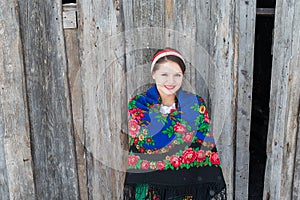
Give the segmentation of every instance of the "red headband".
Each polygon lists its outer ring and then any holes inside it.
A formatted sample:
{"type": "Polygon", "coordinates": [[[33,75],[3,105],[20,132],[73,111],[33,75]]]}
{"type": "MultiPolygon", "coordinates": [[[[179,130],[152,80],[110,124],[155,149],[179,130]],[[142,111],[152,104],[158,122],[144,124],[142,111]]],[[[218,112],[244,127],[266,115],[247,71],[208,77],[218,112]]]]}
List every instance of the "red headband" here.
{"type": "Polygon", "coordinates": [[[184,63],[184,60],[181,54],[178,52],[174,50],[170,49],[166,49],[161,51],[160,51],[154,55],[153,60],[152,58],[151,70],[151,74],[152,72],[154,67],[157,61],[161,58],[166,56],[170,56],[170,55],[179,57],[184,63]]]}

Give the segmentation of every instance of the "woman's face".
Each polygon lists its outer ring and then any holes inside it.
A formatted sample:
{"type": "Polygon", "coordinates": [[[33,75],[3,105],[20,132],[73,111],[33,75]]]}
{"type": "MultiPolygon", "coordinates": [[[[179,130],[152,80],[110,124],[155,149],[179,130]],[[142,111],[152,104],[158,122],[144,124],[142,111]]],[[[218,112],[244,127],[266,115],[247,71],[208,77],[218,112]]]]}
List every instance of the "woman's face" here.
{"type": "Polygon", "coordinates": [[[159,65],[157,70],[153,72],[152,76],[155,81],[158,90],[160,94],[164,94],[169,95],[174,94],[178,91],[182,84],[183,76],[183,75],[182,71],[180,67],[176,62],[171,61],[167,61],[160,64],[159,65]]]}

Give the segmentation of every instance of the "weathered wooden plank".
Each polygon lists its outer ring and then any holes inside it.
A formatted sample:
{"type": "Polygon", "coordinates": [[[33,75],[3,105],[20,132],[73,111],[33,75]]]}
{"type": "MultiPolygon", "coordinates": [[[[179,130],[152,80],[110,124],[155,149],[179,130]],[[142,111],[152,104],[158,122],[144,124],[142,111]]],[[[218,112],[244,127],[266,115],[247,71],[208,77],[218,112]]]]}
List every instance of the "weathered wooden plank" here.
{"type": "MultiPolygon", "coordinates": [[[[76,147],[76,164],[77,164],[80,199],[88,199],[87,177],[86,172],[86,158],[85,145],[83,125],[82,100],[81,82],[80,73],[80,62],[79,58],[80,52],[79,47],[78,32],[78,28],[66,28],[64,25],[64,30],[66,50],[68,65],[68,78],[70,90],[72,110],[74,129],[74,135],[76,147]]],[[[63,5],[63,10],[69,12],[77,12],[77,4],[71,6],[67,4],[68,5],[63,5]]],[[[78,19],[74,18],[73,21],[78,19]]]]}
{"type": "Polygon", "coordinates": [[[212,121],[214,134],[216,138],[223,168],[224,177],[227,184],[227,189],[228,199],[234,199],[234,162],[235,164],[234,155],[235,155],[234,148],[235,129],[236,119],[236,93],[237,87],[236,82],[237,74],[235,65],[237,56],[236,52],[236,39],[234,23],[235,21],[235,5],[234,1],[212,1],[210,5],[211,11],[212,32],[214,32],[211,37],[211,48],[210,52],[213,64],[209,70],[209,90],[212,101],[211,103],[212,107],[212,121]]]}
{"type": "Polygon", "coordinates": [[[297,192],[299,180],[293,178],[297,176],[297,163],[295,163],[297,145],[297,138],[299,123],[299,104],[300,100],[299,61],[299,11],[300,5],[298,1],[294,0],[290,1],[276,1],[275,23],[274,36],[273,62],[271,88],[269,125],[267,149],[267,161],[265,177],[264,199],[293,199],[293,190],[297,192]]]}
{"type": "Polygon", "coordinates": [[[236,30],[238,35],[237,48],[237,62],[236,64],[238,68],[237,87],[237,104],[236,139],[236,147],[235,170],[235,199],[246,199],[248,196],[248,192],[250,156],[249,150],[250,138],[250,133],[252,101],[253,76],[254,54],[255,27],[256,15],[256,0],[236,1],[236,30]]]}
{"type": "Polygon", "coordinates": [[[78,199],[79,195],[77,177],[74,138],[70,102],[69,90],[67,82],[67,65],[64,41],[62,18],[62,8],[60,0],[52,1],[46,1],[30,0],[28,1],[19,1],[20,17],[23,51],[25,65],[27,92],[29,109],[32,151],[34,164],[36,198],[41,199],[78,199]]]}
{"type": "MultiPolygon", "coordinates": [[[[0,106],[0,154],[2,155],[0,158],[0,198],[3,199],[9,199],[9,193],[8,178],[6,162],[5,148],[4,146],[5,128],[4,123],[5,125],[3,113],[2,106],[0,106]]],[[[0,100],[0,105],[2,105],[1,101],[0,100]]]]}
{"type": "MultiPolygon", "coordinates": [[[[203,94],[202,91],[205,91],[205,87],[201,88],[200,93],[196,89],[196,81],[197,85],[202,84],[202,86],[206,85],[203,78],[198,80],[195,79],[197,72],[201,73],[206,66],[202,65],[196,66],[195,60],[197,60],[200,52],[195,51],[197,44],[198,44],[195,37],[196,33],[196,27],[195,29],[196,22],[195,13],[196,1],[188,1],[190,2],[182,1],[174,1],[176,2],[169,1],[170,5],[165,4],[166,8],[173,6],[172,10],[168,9],[173,13],[167,14],[171,16],[165,19],[164,25],[165,29],[165,42],[173,48],[177,49],[181,52],[185,59],[186,67],[185,77],[183,83],[183,89],[192,92],[196,93],[200,95],[206,99],[207,93],[203,94]]],[[[165,14],[167,13],[165,10],[165,14]]]]}
{"type": "MultiPolygon", "coordinates": [[[[291,119],[288,127],[291,134],[295,134],[297,136],[296,143],[295,161],[293,175],[293,192],[290,197],[295,200],[300,198],[299,196],[300,192],[300,98],[300,59],[300,23],[296,23],[294,23],[293,30],[293,45],[292,50],[293,54],[291,64],[293,66],[293,70],[290,76],[292,80],[291,86],[289,92],[291,93],[290,98],[291,96],[290,104],[293,105],[290,112],[290,117],[291,119]]],[[[299,22],[300,16],[300,1],[296,1],[295,4],[294,15],[294,19],[299,22]]]]}
{"type": "MultiPolygon", "coordinates": [[[[299,199],[300,187],[300,156],[300,152],[299,148],[298,147],[297,149],[297,155],[295,161],[294,177],[293,188],[292,199],[299,199]]],[[[299,135],[300,129],[298,125],[298,130],[297,147],[300,145],[300,133],[299,135]]],[[[298,124],[300,120],[300,116],[298,116],[298,124]]]]}
{"type": "MultiPolygon", "coordinates": [[[[298,128],[297,133],[297,146],[295,159],[295,163],[293,179],[293,188],[292,199],[299,199],[300,187],[300,147],[299,149],[300,143],[300,111],[298,111],[298,117],[297,124],[298,128]]],[[[299,62],[298,65],[299,67],[299,62]]]]}
{"type": "MultiPolygon", "coordinates": [[[[196,29],[195,36],[195,41],[196,45],[195,50],[195,64],[196,69],[195,74],[195,83],[196,91],[205,99],[210,110],[211,117],[214,118],[211,102],[211,95],[209,91],[209,87],[208,85],[210,81],[209,69],[214,68],[214,64],[212,58],[212,52],[211,50],[215,33],[213,30],[214,28],[214,23],[210,20],[212,20],[211,15],[211,7],[212,1],[196,1],[195,10],[195,16],[196,20],[195,29],[196,29]]],[[[212,125],[212,132],[216,133],[215,132],[212,125]]]]}
{"type": "Polygon", "coordinates": [[[126,169],[126,160],[124,156],[127,153],[122,148],[125,123],[127,117],[126,112],[126,86],[124,62],[124,33],[119,29],[122,25],[119,19],[121,11],[116,2],[108,0],[86,0],[79,3],[79,9],[80,53],[81,66],[80,69],[82,84],[82,93],[84,140],[86,150],[88,197],[90,199],[122,199],[124,179],[124,173],[126,169]]]}
{"type": "Polygon", "coordinates": [[[163,1],[144,1],[135,0],[131,1],[123,1],[124,13],[125,38],[126,56],[126,70],[127,88],[128,98],[132,97],[135,94],[140,92],[150,85],[149,84],[153,82],[150,71],[151,60],[153,55],[157,49],[165,48],[164,35],[164,26],[163,28],[164,20],[164,5],[163,1]]]}
{"type": "MultiPolygon", "coordinates": [[[[2,106],[0,106],[0,154],[2,155],[0,158],[0,198],[3,199],[9,199],[9,193],[8,176],[6,160],[5,149],[4,145],[5,129],[5,125],[2,106]]],[[[0,99],[0,105],[2,105],[1,98],[0,99]]],[[[32,181],[33,183],[33,178],[32,181]]]]}
{"type": "Polygon", "coordinates": [[[0,199],[34,199],[35,192],[34,189],[32,161],[30,145],[29,125],[25,91],[24,69],[18,20],[18,12],[15,3],[11,1],[0,1],[0,60],[1,64],[0,71],[0,155],[0,199]]]}

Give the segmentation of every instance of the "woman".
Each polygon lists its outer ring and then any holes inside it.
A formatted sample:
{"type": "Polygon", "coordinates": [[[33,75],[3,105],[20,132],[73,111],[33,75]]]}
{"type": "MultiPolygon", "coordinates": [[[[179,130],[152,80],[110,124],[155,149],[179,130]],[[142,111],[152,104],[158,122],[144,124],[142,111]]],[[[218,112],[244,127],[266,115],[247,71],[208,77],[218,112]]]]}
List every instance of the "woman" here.
{"type": "Polygon", "coordinates": [[[124,199],[150,199],[162,200],[165,199],[226,199],[226,188],[214,139],[212,133],[209,132],[210,122],[208,111],[202,98],[196,95],[183,91],[181,88],[185,70],[186,67],[182,56],[178,51],[169,48],[158,51],[153,57],[151,67],[151,73],[155,83],[149,90],[132,98],[128,104],[129,128],[129,138],[130,146],[128,160],[128,169],[126,175],[124,195],[124,199]]]}

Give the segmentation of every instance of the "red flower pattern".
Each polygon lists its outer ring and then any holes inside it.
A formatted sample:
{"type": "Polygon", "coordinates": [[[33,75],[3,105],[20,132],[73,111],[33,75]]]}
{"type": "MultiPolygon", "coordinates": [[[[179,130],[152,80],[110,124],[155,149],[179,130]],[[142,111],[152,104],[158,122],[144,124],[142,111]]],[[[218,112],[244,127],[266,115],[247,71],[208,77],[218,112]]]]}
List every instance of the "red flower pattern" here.
{"type": "Polygon", "coordinates": [[[170,165],[174,167],[170,169],[177,169],[182,166],[187,168],[193,164],[200,164],[201,162],[205,165],[203,166],[212,165],[220,165],[220,160],[217,152],[206,151],[202,150],[198,150],[198,151],[191,148],[189,148],[182,152],[182,156],[176,155],[172,155],[171,157],[167,156],[165,160],[156,161],[140,160],[140,156],[130,155],[128,158],[128,164],[131,168],[135,168],[145,170],[149,169],[156,170],[162,170],[169,169],[170,165]]]}
{"type": "Polygon", "coordinates": [[[192,142],[193,140],[194,134],[192,133],[188,133],[186,134],[182,137],[185,142],[192,142]]]}
{"type": "Polygon", "coordinates": [[[186,132],[186,125],[182,124],[179,123],[179,122],[176,122],[175,126],[174,124],[174,131],[178,133],[182,134],[186,132]]]}
{"type": "Polygon", "coordinates": [[[220,161],[219,156],[217,152],[213,152],[210,158],[210,162],[213,164],[218,165],[220,164],[220,161]]]}
{"type": "Polygon", "coordinates": [[[206,154],[204,150],[199,150],[197,154],[197,162],[201,162],[205,160],[206,158],[206,154]]]}
{"type": "Polygon", "coordinates": [[[134,108],[128,111],[132,114],[132,118],[137,120],[141,120],[144,116],[143,110],[139,108],[134,108]]]}
{"type": "Polygon", "coordinates": [[[164,170],[166,163],[163,161],[158,161],[157,164],[157,168],[160,170],[164,170]]]}
{"type": "Polygon", "coordinates": [[[128,156],[128,165],[131,166],[135,166],[137,163],[139,159],[139,156],[131,155],[132,156],[128,156]]]}
{"type": "Polygon", "coordinates": [[[131,119],[133,120],[130,120],[128,125],[129,131],[129,135],[133,138],[135,138],[139,132],[140,128],[140,127],[135,120],[131,119]]]}
{"type": "Polygon", "coordinates": [[[137,144],[139,140],[138,138],[134,138],[134,142],[132,143],[137,144]]]}
{"type": "Polygon", "coordinates": [[[141,164],[141,168],[145,170],[148,169],[149,169],[150,165],[150,162],[145,160],[143,160],[141,164]]]}
{"type": "Polygon", "coordinates": [[[210,123],[210,120],[207,110],[204,114],[204,120],[206,123],[210,123]]]}
{"type": "Polygon", "coordinates": [[[176,155],[172,155],[170,158],[170,162],[172,166],[176,168],[180,166],[181,164],[181,158],[180,157],[176,155]]]}
{"type": "Polygon", "coordinates": [[[142,148],[140,148],[140,152],[143,153],[145,152],[145,150],[142,146],[142,148]]]}
{"type": "Polygon", "coordinates": [[[190,164],[190,163],[194,162],[197,157],[197,153],[191,148],[186,149],[184,152],[183,150],[182,157],[182,162],[186,164],[190,164]]]}
{"type": "Polygon", "coordinates": [[[152,141],[152,139],[150,138],[148,138],[146,139],[147,143],[151,143],[152,141]]]}

